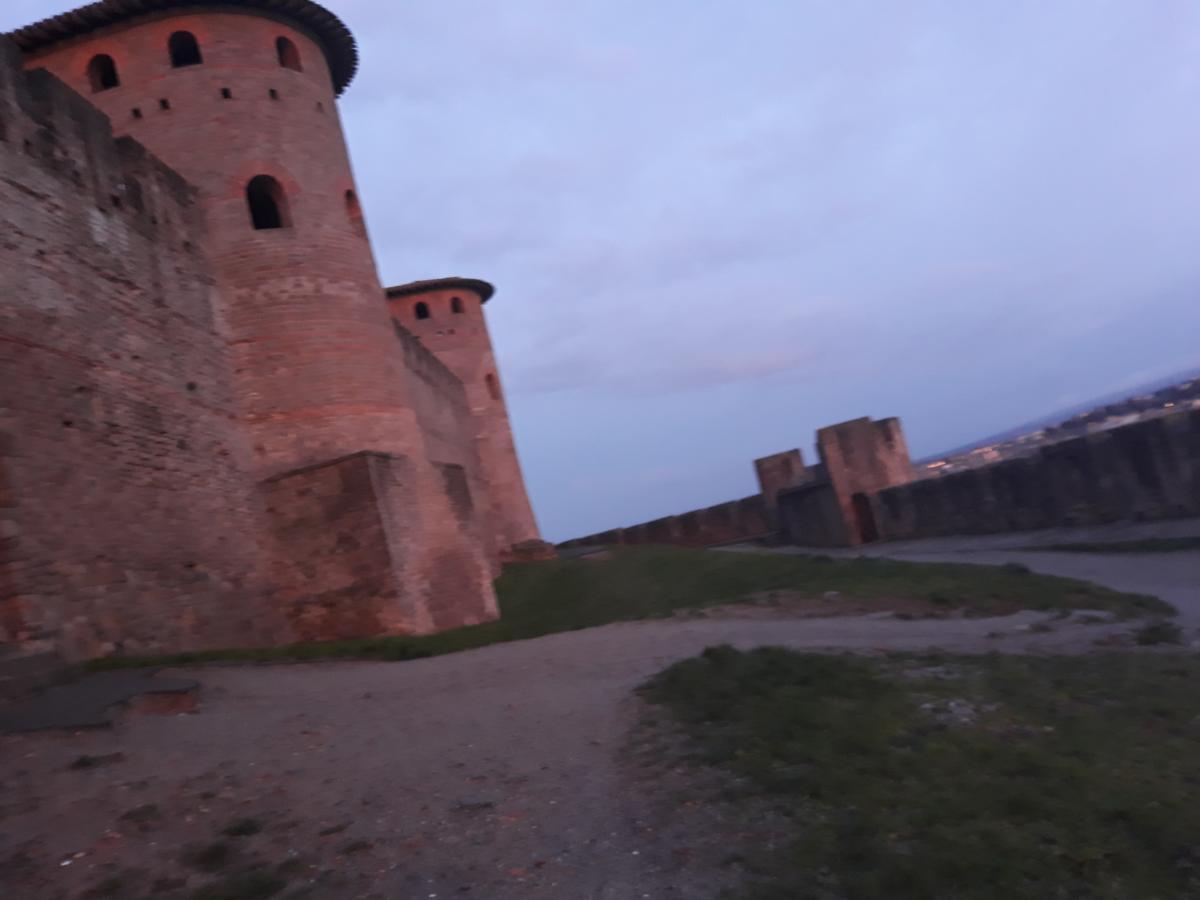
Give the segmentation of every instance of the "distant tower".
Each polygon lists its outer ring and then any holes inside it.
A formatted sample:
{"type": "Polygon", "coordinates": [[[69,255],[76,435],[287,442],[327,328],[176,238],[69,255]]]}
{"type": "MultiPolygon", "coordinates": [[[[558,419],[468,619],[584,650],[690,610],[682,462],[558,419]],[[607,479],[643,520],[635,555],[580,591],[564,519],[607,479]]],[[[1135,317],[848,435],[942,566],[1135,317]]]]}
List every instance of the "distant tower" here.
{"type": "MultiPolygon", "coordinates": [[[[418,433],[400,361],[363,222],[336,102],[358,68],[354,37],[335,16],[309,0],[218,0],[201,4],[187,0],[106,0],[21,29],[11,35],[25,53],[27,68],[47,68],[110,116],[115,134],[132,136],[198,188],[209,234],[207,251],[215,273],[235,370],[235,381],[257,472],[264,476],[367,449],[420,455],[418,433]]],[[[137,185],[128,185],[116,202],[136,202],[137,185]]]]}
{"type": "Polygon", "coordinates": [[[394,319],[412,332],[465,384],[476,425],[476,441],[483,479],[488,490],[490,518],[502,555],[518,544],[541,539],[528,498],[515,447],[502,387],[482,306],[494,295],[494,287],[484,280],[450,277],[392,287],[386,291],[394,319]]]}

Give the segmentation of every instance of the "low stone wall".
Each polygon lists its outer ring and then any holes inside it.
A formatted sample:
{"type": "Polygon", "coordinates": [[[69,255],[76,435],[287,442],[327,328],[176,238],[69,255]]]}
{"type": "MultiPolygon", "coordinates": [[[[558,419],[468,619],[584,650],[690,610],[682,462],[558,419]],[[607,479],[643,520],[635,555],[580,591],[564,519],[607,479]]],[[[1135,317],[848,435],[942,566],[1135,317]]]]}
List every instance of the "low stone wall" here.
{"type": "Polygon", "coordinates": [[[1034,456],[1007,461],[951,475],[927,479],[879,491],[868,499],[881,540],[895,540],[958,534],[992,533],[1129,520],[1156,519],[1200,515],[1200,411],[1194,410],[1137,423],[1047,446],[1034,456]]]}
{"type": "Polygon", "coordinates": [[[620,529],[604,532],[573,540],[560,545],[565,548],[594,545],[668,545],[702,547],[718,546],[771,537],[775,531],[766,503],[762,495],[754,495],[741,499],[620,529]]]}
{"type": "Polygon", "coordinates": [[[836,490],[827,480],[783,492],[778,496],[777,513],[781,541],[785,543],[802,546],[825,547],[846,546],[849,542],[847,529],[842,519],[842,509],[836,490]]]}

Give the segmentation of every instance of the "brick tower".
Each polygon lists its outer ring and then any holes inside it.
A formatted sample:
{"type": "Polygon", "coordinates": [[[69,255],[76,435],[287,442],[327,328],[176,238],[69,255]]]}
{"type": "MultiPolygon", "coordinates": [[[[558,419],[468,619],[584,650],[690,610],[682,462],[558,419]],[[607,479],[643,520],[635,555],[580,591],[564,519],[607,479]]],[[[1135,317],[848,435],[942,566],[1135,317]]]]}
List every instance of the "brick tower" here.
{"type": "MultiPolygon", "coordinates": [[[[395,576],[392,606],[379,615],[383,631],[422,632],[495,617],[491,562],[467,526],[444,467],[432,458],[414,394],[417,389],[386,307],[357,197],[336,101],[357,70],[354,37],[336,17],[310,0],[105,0],[13,32],[29,69],[46,68],[108,114],[117,136],[132,136],[198,190],[219,314],[231,354],[234,392],[250,450],[249,469],[261,480],[369,451],[394,461],[368,478],[380,508],[395,576]]],[[[111,201],[136,205],[141,186],[129,182],[111,201]]]]}
{"type": "Polygon", "coordinates": [[[365,449],[412,453],[415,431],[402,377],[378,377],[397,366],[393,329],[375,299],[381,289],[362,220],[335,98],[349,84],[358,63],[353,37],[337,19],[308,0],[245,0],[197,5],[186,0],[109,0],[25,28],[13,35],[25,52],[27,68],[46,68],[107,113],[117,135],[130,135],[199,189],[208,232],[207,253],[218,281],[244,415],[251,428],[254,466],[263,476],[365,449]]]}
{"type": "Polygon", "coordinates": [[[500,556],[511,556],[514,547],[540,541],[539,532],[526,491],[483,308],[496,291],[490,283],[475,279],[450,277],[391,287],[386,291],[394,320],[414,333],[465,385],[475,425],[474,434],[483,481],[487,486],[489,518],[500,556]]]}

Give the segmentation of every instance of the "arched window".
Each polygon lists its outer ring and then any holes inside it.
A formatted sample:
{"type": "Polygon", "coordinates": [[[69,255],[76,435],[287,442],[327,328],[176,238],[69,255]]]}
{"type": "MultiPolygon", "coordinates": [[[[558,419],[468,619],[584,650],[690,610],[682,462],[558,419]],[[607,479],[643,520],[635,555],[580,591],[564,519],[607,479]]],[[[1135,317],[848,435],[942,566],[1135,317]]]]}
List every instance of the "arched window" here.
{"type": "Polygon", "coordinates": [[[421,320],[431,319],[430,309],[426,303],[422,301],[417,303],[415,306],[415,315],[416,319],[421,320]]]}
{"type": "Polygon", "coordinates": [[[489,394],[493,400],[500,400],[500,391],[498,382],[496,377],[493,373],[488,373],[485,378],[485,381],[489,394]]]}
{"type": "Polygon", "coordinates": [[[460,297],[456,296],[451,298],[451,311],[455,314],[462,314],[464,311],[463,303],[460,297]]]}
{"type": "Polygon", "coordinates": [[[88,66],[87,72],[92,92],[96,93],[118,87],[120,83],[116,65],[112,57],[105,54],[94,56],[88,66]]]}
{"type": "Polygon", "coordinates": [[[249,182],[246,189],[247,201],[253,226],[257,230],[265,230],[291,227],[290,215],[285,195],[281,185],[276,179],[266,175],[258,175],[249,182]]]}
{"type": "Polygon", "coordinates": [[[178,68],[201,64],[203,60],[198,41],[192,33],[185,31],[180,31],[172,34],[169,39],[169,49],[172,66],[178,68]]]}
{"type": "Polygon", "coordinates": [[[345,202],[347,215],[354,230],[361,236],[365,236],[366,232],[362,210],[357,197],[353,190],[347,190],[345,193],[345,202]]]}
{"type": "Polygon", "coordinates": [[[279,64],[282,67],[294,70],[299,72],[303,70],[298,49],[294,43],[286,37],[281,36],[276,39],[276,47],[279,64]]]}

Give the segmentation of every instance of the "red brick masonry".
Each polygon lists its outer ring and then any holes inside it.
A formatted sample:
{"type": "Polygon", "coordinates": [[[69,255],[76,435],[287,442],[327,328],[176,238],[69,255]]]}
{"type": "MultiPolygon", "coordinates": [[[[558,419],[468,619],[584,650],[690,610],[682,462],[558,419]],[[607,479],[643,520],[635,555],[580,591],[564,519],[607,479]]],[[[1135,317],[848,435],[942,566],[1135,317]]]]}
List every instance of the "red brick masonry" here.
{"type": "Polygon", "coordinates": [[[391,316],[366,235],[337,109],[331,59],[346,80],[348,46],[308,28],[320,9],[307,1],[188,4],[142,0],[97,27],[75,23],[14,33],[20,48],[0,38],[0,273],[0,640],[56,648],[70,658],[440,630],[496,617],[492,579],[513,545],[538,539],[501,398],[480,402],[499,381],[479,301],[469,312],[472,365],[391,316]],[[270,179],[275,222],[253,216],[247,188],[262,175],[270,179]],[[180,34],[190,35],[200,59],[171,58],[180,34]]]}

